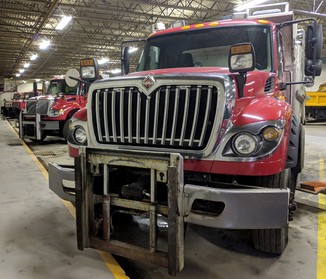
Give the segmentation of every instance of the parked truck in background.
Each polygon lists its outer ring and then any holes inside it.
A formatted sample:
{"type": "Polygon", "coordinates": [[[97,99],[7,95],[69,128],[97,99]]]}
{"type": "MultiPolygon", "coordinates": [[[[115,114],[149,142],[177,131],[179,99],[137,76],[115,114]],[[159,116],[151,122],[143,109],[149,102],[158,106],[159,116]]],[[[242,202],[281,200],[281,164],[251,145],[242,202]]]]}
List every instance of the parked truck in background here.
{"type": "Polygon", "coordinates": [[[307,122],[314,121],[325,121],[326,119],[326,82],[324,82],[324,83],[320,85],[318,91],[314,92],[310,91],[306,92],[307,97],[305,101],[305,113],[306,117],[305,118],[307,122]]]}
{"type": "MultiPolygon", "coordinates": [[[[55,79],[51,80],[45,96],[40,96],[27,100],[26,108],[20,115],[20,137],[41,141],[45,139],[45,137],[49,135],[62,137],[66,139],[67,135],[69,120],[75,112],[86,106],[88,86],[87,82],[77,82],[72,86],[66,83],[65,79],[55,79]]],[[[93,59],[81,59],[81,64],[93,64],[97,61],[93,59]]]]}
{"type": "Polygon", "coordinates": [[[79,153],[75,160],[74,170],[49,163],[50,188],[64,199],[75,199],[77,220],[77,241],[79,250],[89,247],[106,251],[136,260],[143,260],[168,267],[170,273],[174,274],[183,268],[184,224],[189,223],[216,228],[253,230],[254,248],[268,253],[281,254],[287,245],[289,220],[292,220],[295,207],[294,198],[298,174],[302,171],[304,156],[304,114],[305,84],[321,73],[322,29],[313,19],[296,20],[286,4],[282,3],[283,11],[277,12],[258,7],[258,14],[249,9],[247,18],[212,22],[172,28],[151,34],[146,41],[136,72],[128,74],[129,64],[128,46],[122,50],[122,61],[124,76],[96,81],[90,86],[87,108],[77,115],[68,137],[72,144],[79,147],[79,153]],[[112,228],[112,218],[117,212],[134,216],[145,215],[149,217],[148,245],[140,246],[121,239],[117,230],[112,228]],[[168,228],[167,251],[160,250],[157,243],[157,220],[165,215],[168,228]],[[65,189],[63,181],[68,179],[68,171],[73,180],[76,176],[75,189],[65,189]],[[298,24],[308,26],[304,29],[299,28],[298,24]]]}

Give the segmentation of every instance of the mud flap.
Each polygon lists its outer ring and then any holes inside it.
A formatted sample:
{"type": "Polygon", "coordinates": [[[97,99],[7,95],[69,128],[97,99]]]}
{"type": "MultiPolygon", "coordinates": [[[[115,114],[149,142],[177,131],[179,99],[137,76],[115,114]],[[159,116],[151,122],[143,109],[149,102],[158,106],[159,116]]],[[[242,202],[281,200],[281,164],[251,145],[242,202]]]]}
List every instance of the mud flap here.
{"type": "Polygon", "coordinates": [[[106,150],[97,150],[84,147],[75,162],[76,180],[76,200],[77,234],[78,249],[82,250],[88,247],[105,251],[134,260],[138,260],[166,267],[171,275],[175,275],[184,268],[184,246],[183,193],[183,160],[180,154],[151,153],[110,151],[106,150]],[[136,245],[111,238],[111,217],[110,210],[111,206],[117,206],[126,210],[140,211],[149,216],[149,238],[146,247],[136,245]],[[119,166],[146,169],[150,174],[150,197],[148,201],[139,201],[122,198],[110,192],[109,173],[110,168],[119,166]],[[157,218],[159,214],[167,215],[168,229],[167,252],[159,249],[157,243],[157,218]],[[167,205],[160,204],[156,198],[157,181],[165,183],[168,188],[168,200],[167,205]],[[103,178],[103,193],[94,193],[92,176],[100,171],[103,178]],[[99,223],[95,216],[99,209],[103,220],[99,223]],[[96,233],[99,229],[102,233],[96,233]]]}

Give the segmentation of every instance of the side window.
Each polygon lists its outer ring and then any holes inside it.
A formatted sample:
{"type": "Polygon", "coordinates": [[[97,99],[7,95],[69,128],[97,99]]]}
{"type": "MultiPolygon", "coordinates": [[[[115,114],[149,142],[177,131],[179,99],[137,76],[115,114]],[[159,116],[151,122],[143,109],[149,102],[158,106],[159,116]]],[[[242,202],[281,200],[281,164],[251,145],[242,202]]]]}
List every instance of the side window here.
{"type": "Polygon", "coordinates": [[[151,46],[149,52],[150,59],[149,62],[149,69],[154,70],[154,69],[158,69],[158,65],[160,54],[160,50],[159,48],[155,46],[151,46]]]}
{"type": "Polygon", "coordinates": [[[283,44],[282,39],[282,34],[279,32],[278,31],[277,38],[277,44],[278,60],[278,75],[279,79],[282,79],[283,75],[284,63],[283,44]]]}

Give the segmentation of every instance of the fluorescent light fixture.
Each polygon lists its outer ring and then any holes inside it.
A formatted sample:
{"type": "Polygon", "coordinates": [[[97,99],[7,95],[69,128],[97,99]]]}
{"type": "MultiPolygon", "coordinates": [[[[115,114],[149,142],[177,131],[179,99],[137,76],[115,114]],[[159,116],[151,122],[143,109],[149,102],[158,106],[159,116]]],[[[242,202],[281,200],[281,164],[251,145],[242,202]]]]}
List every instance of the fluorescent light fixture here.
{"type": "Polygon", "coordinates": [[[24,68],[28,68],[30,65],[29,61],[28,63],[27,61],[24,65],[24,68]]]}
{"type": "Polygon", "coordinates": [[[121,69],[114,69],[110,71],[112,72],[111,73],[115,74],[120,73],[121,73],[121,69]]]}
{"type": "Polygon", "coordinates": [[[57,30],[63,30],[71,20],[72,18],[72,16],[64,16],[55,28],[57,30]]]}
{"type": "Polygon", "coordinates": [[[16,77],[20,77],[20,75],[22,74],[18,73],[17,72],[16,77]]]}
{"type": "Polygon", "coordinates": [[[43,40],[39,46],[39,48],[43,50],[47,48],[50,44],[50,41],[48,40],[43,40]]]}
{"type": "Polygon", "coordinates": [[[38,55],[37,54],[33,54],[30,58],[31,61],[32,59],[32,61],[37,59],[38,55]]]}
{"type": "Polygon", "coordinates": [[[103,58],[99,60],[98,63],[99,64],[101,65],[106,63],[110,60],[107,58],[103,58]]]}
{"type": "Polygon", "coordinates": [[[36,82],[39,82],[41,80],[39,79],[35,79],[36,82]]]}
{"type": "Polygon", "coordinates": [[[234,10],[238,12],[241,11],[248,9],[263,3],[269,1],[267,0],[251,0],[253,1],[248,1],[242,4],[235,7],[234,10]]]}
{"type": "Polygon", "coordinates": [[[23,73],[24,71],[24,69],[19,69],[19,73],[23,73]]]}

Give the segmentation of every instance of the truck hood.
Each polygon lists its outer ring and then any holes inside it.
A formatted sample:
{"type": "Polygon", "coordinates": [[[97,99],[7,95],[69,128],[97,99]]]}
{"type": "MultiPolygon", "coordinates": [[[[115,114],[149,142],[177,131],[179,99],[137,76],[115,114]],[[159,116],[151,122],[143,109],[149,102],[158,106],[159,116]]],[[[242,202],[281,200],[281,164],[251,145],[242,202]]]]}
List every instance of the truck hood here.
{"type": "MultiPolygon", "coordinates": [[[[211,78],[215,76],[223,77],[227,76],[232,78],[234,80],[237,73],[230,73],[229,68],[215,67],[184,67],[182,68],[172,68],[153,70],[138,72],[131,73],[125,76],[116,77],[108,79],[101,80],[97,82],[102,82],[112,80],[131,79],[145,77],[149,76],[153,76],[154,78],[159,76],[168,78],[169,77],[173,77],[179,78],[193,76],[202,78],[206,76],[211,78]]],[[[256,70],[248,73],[247,74],[246,84],[244,88],[244,96],[247,97],[253,96],[262,95],[273,92],[275,88],[275,74],[273,73],[263,71],[256,70]]]]}

